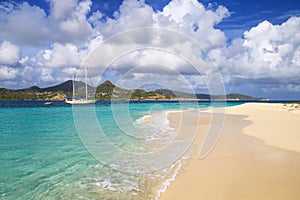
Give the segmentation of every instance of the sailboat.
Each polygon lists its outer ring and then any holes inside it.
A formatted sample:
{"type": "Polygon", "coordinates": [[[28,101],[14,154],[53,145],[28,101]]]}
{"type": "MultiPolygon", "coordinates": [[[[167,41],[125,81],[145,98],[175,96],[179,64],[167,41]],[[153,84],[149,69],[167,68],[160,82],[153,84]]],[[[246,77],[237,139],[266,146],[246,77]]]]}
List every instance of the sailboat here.
{"type": "Polygon", "coordinates": [[[87,69],[85,66],[85,97],[83,98],[77,98],[76,100],[75,93],[75,77],[73,76],[72,84],[73,88],[72,100],[71,98],[71,100],[67,99],[65,99],[65,101],[66,103],[74,105],[75,104],[92,104],[96,102],[96,100],[92,99],[88,99],[88,93],[87,76],[87,69]]]}

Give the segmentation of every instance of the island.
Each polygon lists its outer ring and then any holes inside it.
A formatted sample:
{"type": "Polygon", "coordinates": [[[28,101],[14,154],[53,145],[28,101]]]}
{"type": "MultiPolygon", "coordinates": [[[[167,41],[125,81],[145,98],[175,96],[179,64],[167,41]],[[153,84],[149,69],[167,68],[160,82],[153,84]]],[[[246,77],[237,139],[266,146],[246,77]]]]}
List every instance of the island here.
{"type": "MultiPolygon", "coordinates": [[[[246,95],[240,94],[234,94],[220,95],[212,96],[208,94],[193,94],[180,91],[174,91],[167,89],[159,89],[152,91],[147,91],[140,89],[129,90],[118,87],[108,80],[107,80],[95,88],[88,86],[88,88],[94,92],[96,100],[134,100],[138,101],[142,100],[146,101],[167,100],[205,101],[209,101],[213,98],[214,100],[227,101],[268,101],[268,98],[258,98],[246,95]]],[[[0,88],[0,100],[63,100],[68,97],[72,96],[73,84],[71,79],[67,81],[50,87],[42,88],[35,86],[23,89],[12,89],[0,88]]],[[[81,88],[85,87],[85,83],[79,81],[75,81],[76,87],[81,88]]]]}

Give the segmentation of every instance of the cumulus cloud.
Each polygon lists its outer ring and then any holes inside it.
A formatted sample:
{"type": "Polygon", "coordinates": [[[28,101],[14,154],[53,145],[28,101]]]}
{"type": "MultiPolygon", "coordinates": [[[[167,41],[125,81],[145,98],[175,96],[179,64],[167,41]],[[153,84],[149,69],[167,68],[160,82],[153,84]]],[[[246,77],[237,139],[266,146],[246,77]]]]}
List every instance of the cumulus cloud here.
{"type": "Polygon", "coordinates": [[[42,68],[41,71],[41,75],[40,80],[45,83],[51,83],[55,82],[55,78],[53,76],[53,70],[51,69],[46,68],[42,68]]]}
{"type": "MultiPolygon", "coordinates": [[[[223,46],[226,44],[226,38],[223,32],[213,27],[231,14],[229,12],[225,7],[220,6],[215,10],[208,10],[200,3],[196,0],[174,0],[169,2],[161,12],[156,12],[148,5],[144,1],[128,0],[124,0],[121,5],[118,11],[116,11],[113,18],[108,18],[104,21],[96,23],[93,19],[93,23],[96,24],[96,29],[105,37],[109,37],[118,33],[119,33],[137,28],[154,27],[169,28],[180,32],[192,38],[200,44],[204,51],[208,49],[223,46]]],[[[168,42],[167,41],[161,41],[161,45],[163,48],[164,42],[168,42]]],[[[143,39],[147,40],[147,35],[143,35],[143,39]]],[[[103,16],[99,13],[95,16],[101,17],[103,16]]]]}
{"type": "Polygon", "coordinates": [[[116,83],[118,86],[123,88],[130,89],[135,89],[137,88],[153,90],[153,85],[154,85],[158,88],[166,88],[175,91],[187,91],[185,92],[195,93],[194,90],[193,86],[191,83],[189,79],[187,79],[184,75],[175,72],[166,74],[166,73],[161,74],[157,73],[145,73],[140,71],[139,72],[140,68],[136,68],[129,72],[124,74],[121,74],[116,83]]]}
{"type": "Polygon", "coordinates": [[[69,43],[63,44],[59,43],[55,43],[47,49],[40,50],[35,56],[31,57],[26,56],[21,58],[19,62],[23,67],[19,69],[21,75],[16,78],[21,78],[21,82],[20,80],[14,80],[20,84],[30,86],[33,84],[43,86],[49,86],[49,84],[54,84],[68,80],[72,78],[72,76],[77,74],[82,71],[79,71],[81,63],[86,56],[88,49],[79,49],[76,45],[69,43]]]}
{"type": "Polygon", "coordinates": [[[191,65],[188,61],[176,54],[171,52],[165,51],[161,49],[141,49],[125,54],[118,58],[108,66],[108,69],[123,73],[125,73],[133,69],[141,73],[146,73],[167,74],[199,74],[196,68],[191,65]]]}
{"type": "Polygon", "coordinates": [[[0,66],[0,78],[1,82],[3,80],[7,81],[8,80],[13,80],[17,77],[18,73],[18,71],[17,70],[7,66],[0,66]]]}
{"type": "Polygon", "coordinates": [[[188,80],[195,88],[204,89],[206,85],[204,75],[209,73],[210,65],[205,65],[211,60],[218,66],[226,84],[230,85],[257,84],[263,90],[273,91],[277,88],[281,90],[299,91],[300,79],[300,17],[292,17],[284,23],[277,25],[264,21],[244,33],[243,37],[234,39],[229,44],[224,33],[215,26],[231,15],[228,9],[223,6],[219,6],[214,9],[206,7],[197,0],[172,0],[160,11],[156,11],[143,0],[124,0],[112,18],[99,11],[92,11],[92,0],[47,0],[50,6],[49,14],[39,7],[25,3],[20,4],[7,2],[0,4],[0,37],[1,41],[0,48],[1,81],[11,85],[13,81],[31,85],[31,83],[46,84],[54,83],[68,79],[74,74],[79,73],[79,68],[83,60],[101,44],[102,49],[91,55],[92,59],[88,63],[91,68],[100,68],[102,70],[91,72],[101,74],[111,58],[115,59],[110,65],[109,70],[105,71],[105,75],[114,76],[115,81],[126,73],[130,72],[128,77],[124,77],[123,83],[133,83],[134,79],[139,83],[146,79],[160,81],[164,84],[172,83],[175,88],[184,89],[182,82],[175,78],[174,72],[179,73],[184,80],[188,80]],[[120,37],[113,41],[105,44],[112,36],[138,28],[145,28],[148,27],[160,27],[174,30],[192,39],[200,46],[200,50],[176,34],[161,35],[157,38],[153,33],[145,31],[136,32],[128,37],[120,37]],[[197,71],[188,61],[196,61],[200,64],[201,70],[197,71]],[[34,49],[33,52],[27,54],[26,49],[34,49]],[[186,59],[181,55],[192,55],[186,59]],[[147,49],[147,45],[156,48],[147,49]],[[12,68],[17,64],[22,67],[12,68]],[[130,52],[126,52],[129,48],[130,52]]]}
{"type": "Polygon", "coordinates": [[[244,81],[251,80],[251,82],[259,84],[276,83],[289,83],[300,84],[300,67],[299,62],[300,40],[300,17],[293,17],[279,25],[274,25],[267,21],[264,21],[244,33],[244,38],[236,39],[227,47],[211,50],[210,56],[222,70],[225,77],[228,77],[227,81],[236,80],[244,81]]]}
{"type": "MultiPolygon", "coordinates": [[[[66,41],[70,41],[75,42],[80,41],[86,39],[92,35],[93,31],[91,25],[86,17],[86,16],[90,11],[92,3],[91,0],[87,0],[85,1],[81,1],[78,5],[71,7],[73,8],[73,12],[69,12],[70,13],[71,13],[69,17],[60,22],[59,23],[59,30],[67,36],[68,36],[68,40],[64,40],[66,41]]],[[[62,13],[69,13],[65,11],[64,11],[59,11],[62,13]]],[[[69,9],[69,7],[66,8],[69,9]]],[[[58,1],[61,2],[63,1],[58,1]]]]}
{"type": "Polygon", "coordinates": [[[82,57],[77,47],[73,44],[68,43],[64,45],[59,43],[54,43],[52,48],[50,49],[43,50],[37,53],[36,59],[40,66],[51,68],[52,68],[75,67],[73,66],[79,67],[81,63],[82,59],[82,57]]]}
{"type": "Polygon", "coordinates": [[[46,19],[46,15],[44,11],[40,8],[36,6],[31,6],[26,2],[17,6],[12,11],[8,12],[2,12],[0,15],[0,37],[13,42],[21,45],[26,44],[39,45],[52,38],[48,20],[46,19]]]}
{"type": "Polygon", "coordinates": [[[204,49],[208,49],[222,46],[226,44],[226,38],[223,32],[213,27],[231,14],[229,12],[226,7],[220,6],[215,10],[210,10],[206,9],[203,5],[196,0],[190,0],[186,1],[182,0],[174,0],[164,7],[163,11],[156,14],[155,16],[157,25],[160,27],[168,27],[177,30],[181,31],[191,37],[199,43],[204,49]]]}
{"type": "Polygon", "coordinates": [[[136,28],[151,27],[152,27],[154,22],[153,19],[154,12],[152,8],[143,1],[131,0],[124,0],[120,6],[119,10],[114,13],[114,18],[107,18],[105,22],[98,23],[96,29],[100,31],[105,37],[109,37],[118,33],[136,28]]]}
{"type": "Polygon", "coordinates": [[[68,14],[69,16],[70,14],[75,6],[76,6],[77,2],[77,0],[63,0],[65,1],[57,0],[49,0],[52,9],[51,10],[51,14],[54,18],[59,19],[63,19],[67,18],[68,14]]]}
{"type": "Polygon", "coordinates": [[[35,81],[35,79],[39,74],[35,68],[29,66],[25,66],[21,74],[22,74],[23,78],[22,81],[23,79],[23,83],[29,83],[33,84],[35,81]]]}
{"type": "Polygon", "coordinates": [[[47,45],[50,43],[57,42],[65,43],[70,42],[84,42],[93,34],[93,30],[86,16],[90,11],[91,4],[93,3],[89,0],[82,1],[78,4],[76,0],[70,0],[62,1],[52,0],[50,3],[50,15],[46,15],[44,10],[37,6],[32,6],[25,2],[21,4],[14,5],[12,10],[0,13],[0,37],[20,45],[27,46],[37,46],[39,47],[47,45]]]}
{"type": "Polygon", "coordinates": [[[13,65],[17,63],[19,61],[20,57],[20,50],[18,46],[14,45],[11,43],[7,41],[4,41],[4,42],[0,44],[0,64],[5,65],[13,65]]]}

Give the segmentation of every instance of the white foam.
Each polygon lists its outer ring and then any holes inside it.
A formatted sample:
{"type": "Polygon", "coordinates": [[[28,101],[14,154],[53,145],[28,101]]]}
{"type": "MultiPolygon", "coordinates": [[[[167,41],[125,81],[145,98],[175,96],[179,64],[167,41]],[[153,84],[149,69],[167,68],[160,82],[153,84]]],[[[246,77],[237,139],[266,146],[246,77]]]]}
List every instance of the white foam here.
{"type": "Polygon", "coordinates": [[[170,127],[169,126],[170,123],[168,117],[169,111],[161,111],[163,112],[159,112],[153,113],[149,115],[145,115],[135,120],[134,124],[133,125],[137,128],[147,132],[148,133],[143,133],[147,135],[147,137],[144,137],[145,141],[156,141],[161,140],[159,141],[169,140],[173,139],[175,134],[174,129],[170,127]]]}
{"type": "MultiPolygon", "coordinates": [[[[170,113],[178,113],[183,112],[188,110],[172,110],[168,111],[165,111],[153,113],[149,115],[145,115],[139,118],[134,121],[134,126],[141,127],[149,131],[153,134],[144,139],[147,141],[151,141],[156,140],[162,145],[166,144],[175,138],[175,133],[174,129],[169,126],[170,122],[168,118],[170,113]]],[[[121,174],[116,177],[112,177],[96,181],[95,185],[106,190],[115,191],[123,193],[138,191],[142,191],[140,185],[139,178],[135,178],[121,174]]],[[[163,170],[161,173],[157,174],[152,173],[147,175],[147,178],[153,179],[157,179],[162,182],[161,186],[157,192],[155,199],[159,199],[162,192],[165,192],[171,183],[176,177],[178,173],[182,166],[182,161],[188,157],[183,157],[175,163],[169,167],[163,170]],[[168,179],[166,174],[170,174],[168,179]]],[[[195,110],[193,109],[187,109],[190,110],[195,110]]]]}
{"type": "Polygon", "coordinates": [[[169,168],[170,171],[172,168],[176,167],[176,168],[171,178],[170,178],[166,180],[165,181],[162,185],[162,186],[158,191],[157,195],[155,199],[158,200],[160,197],[161,193],[166,191],[168,187],[171,183],[171,181],[174,181],[178,173],[182,166],[182,161],[180,160],[178,161],[169,168]],[[177,167],[175,166],[178,165],[177,167]]]}
{"type": "Polygon", "coordinates": [[[93,185],[100,187],[102,191],[103,190],[116,191],[122,193],[127,193],[131,191],[140,191],[137,179],[133,178],[134,177],[127,176],[123,174],[122,176],[114,176],[107,178],[106,178],[103,180],[99,180],[93,183],[93,185]],[[133,180],[130,181],[128,180],[129,178],[133,180]]]}
{"type": "Polygon", "coordinates": [[[152,120],[152,116],[150,115],[145,115],[135,120],[134,124],[139,125],[151,122],[152,120]]]}

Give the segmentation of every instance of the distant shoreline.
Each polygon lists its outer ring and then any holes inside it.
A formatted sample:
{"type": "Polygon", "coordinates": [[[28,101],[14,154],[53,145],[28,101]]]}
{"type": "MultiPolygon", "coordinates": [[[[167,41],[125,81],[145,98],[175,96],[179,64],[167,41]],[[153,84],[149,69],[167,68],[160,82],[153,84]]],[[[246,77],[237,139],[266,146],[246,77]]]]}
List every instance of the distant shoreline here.
{"type": "MultiPolygon", "coordinates": [[[[194,101],[203,102],[247,102],[269,103],[300,103],[300,100],[237,100],[233,99],[219,100],[215,100],[213,101],[205,99],[138,99],[130,99],[129,102],[196,102],[194,101]]],[[[64,100],[54,100],[40,99],[30,100],[26,99],[22,100],[16,99],[0,99],[0,101],[29,101],[38,101],[45,102],[49,101],[54,102],[64,102],[64,100]]],[[[96,102],[128,102],[128,100],[96,100],[96,102]]]]}
{"type": "MultiPolygon", "coordinates": [[[[100,85],[96,87],[87,86],[89,92],[88,97],[93,98],[97,100],[125,100],[129,99],[133,100],[150,101],[167,101],[171,100],[180,101],[209,101],[212,99],[218,101],[267,101],[270,99],[264,98],[259,98],[237,93],[213,95],[202,93],[192,93],[180,91],[175,91],[168,89],[158,89],[151,91],[147,91],[139,88],[135,89],[127,89],[121,88],[115,85],[111,82],[107,80],[100,85]]],[[[73,94],[73,82],[70,80],[60,84],[45,88],[41,88],[37,86],[33,86],[28,88],[22,89],[13,90],[4,88],[0,88],[0,100],[63,100],[69,98],[74,98],[73,95],[75,95],[75,98],[79,98],[83,96],[82,91],[86,85],[84,82],[75,82],[76,88],[75,94],[73,94]]]]}

